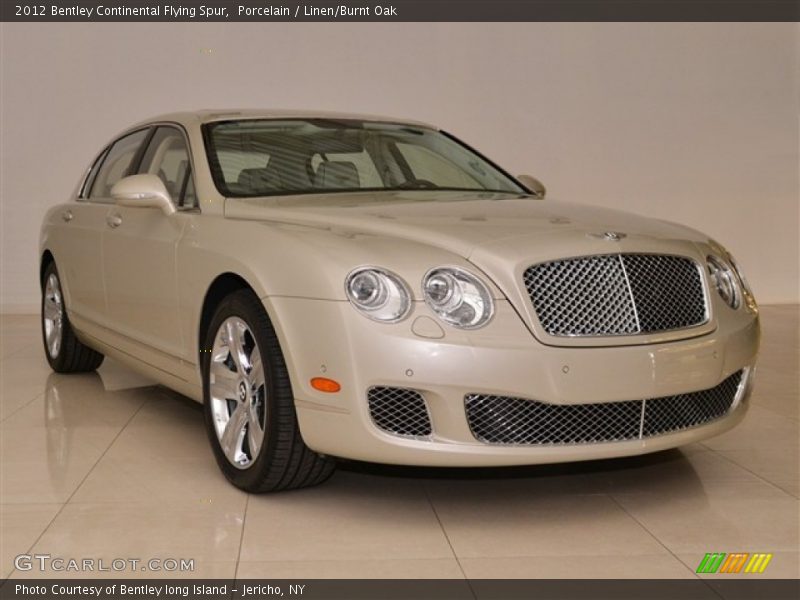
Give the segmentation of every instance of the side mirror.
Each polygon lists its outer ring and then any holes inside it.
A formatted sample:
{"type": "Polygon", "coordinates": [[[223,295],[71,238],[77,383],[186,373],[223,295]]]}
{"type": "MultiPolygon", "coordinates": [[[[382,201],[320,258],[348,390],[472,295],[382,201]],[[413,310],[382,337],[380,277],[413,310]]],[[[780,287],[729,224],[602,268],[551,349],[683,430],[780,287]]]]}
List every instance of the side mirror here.
{"type": "Polygon", "coordinates": [[[149,174],[139,174],[122,178],[111,188],[111,195],[118,205],[133,207],[146,207],[159,208],[168,216],[174,214],[176,210],[169,193],[163,182],[157,175],[149,174]]]}
{"type": "Polygon", "coordinates": [[[546,194],[546,188],[542,182],[532,176],[523,174],[518,176],[517,179],[537,197],[540,198],[544,198],[546,194]]]}

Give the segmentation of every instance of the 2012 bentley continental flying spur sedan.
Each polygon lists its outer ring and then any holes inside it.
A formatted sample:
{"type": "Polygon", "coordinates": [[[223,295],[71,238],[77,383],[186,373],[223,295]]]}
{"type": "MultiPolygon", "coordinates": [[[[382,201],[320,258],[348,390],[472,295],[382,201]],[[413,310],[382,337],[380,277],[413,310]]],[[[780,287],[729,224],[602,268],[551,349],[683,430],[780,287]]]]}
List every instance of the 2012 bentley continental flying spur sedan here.
{"type": "Polygon", "coordinates": [[[60,373],[94,370],[106,355],[203,404],[208,436],[221,471],[235,486],[257,493],[315,485],[331,476],[337,457],[384,463],[432,466],[502,466],[620,457],[667,449],[722,433],[740,421],[747,409],[759,341],[758,307],[737,263],[724,247],[700,232],[673,223],[600,208],[545,199],[544,186],[529,175],[516,178],[445,131],[419,122],[356,115],[278,111],[199,112],[165,115],[128,128],[98,153],[68,200],[47,212],[40,234],[43,343],[50,366],[60,373]]]}

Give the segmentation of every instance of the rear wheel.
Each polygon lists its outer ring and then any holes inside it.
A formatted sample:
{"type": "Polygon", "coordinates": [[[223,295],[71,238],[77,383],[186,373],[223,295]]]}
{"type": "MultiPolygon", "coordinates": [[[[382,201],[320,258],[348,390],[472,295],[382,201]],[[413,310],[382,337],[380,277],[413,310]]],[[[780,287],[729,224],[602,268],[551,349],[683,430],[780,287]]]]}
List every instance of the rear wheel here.
{"type": "Polygon", "coordinates": [[[46,267],[42,283],[42,298],[41,311],[42,331],[45,353],[49,364],[54,371],[61,373],[83,372],[96,370],[104,361],[104,355],[84,345],[77,339],[67,316],[63,293],[59,276],[55,263],[51,263],[46,267]]]}
{"type": "Polygon", "coordinates": [[[307,447],[300,434],[289,377],[277,337],[260,300],[250,290],[241,290],[231,294],[221,302],[212,318],[202,353],[204,400],[207,432],[217,461],[224,474],[235,486],[250,492],[278,491],[316,485],[332,476],[335,464],[333,459],[318,454],[307,447]]]}

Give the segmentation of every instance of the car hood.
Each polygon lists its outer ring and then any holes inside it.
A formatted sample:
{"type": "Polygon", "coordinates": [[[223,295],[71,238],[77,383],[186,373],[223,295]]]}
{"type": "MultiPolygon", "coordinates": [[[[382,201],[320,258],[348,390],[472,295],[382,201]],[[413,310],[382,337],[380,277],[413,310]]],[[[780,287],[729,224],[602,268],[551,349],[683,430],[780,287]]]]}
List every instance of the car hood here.
{"type": "MultiPolygon", "coordinates": [[[[307,233],[316,229],[325,234],[323,238],[303,236],[304,243],[316,245],[317,257],[328,257],[326,272],[332,289],[342,289],[341,283],[352,268],[364,264],[376,264],[394,271],[410,282],[421,282],[428,269],[445,264],[476,267],[488,278],[494,298],[508,300],[539,341],[560,345],[618,345],[660,342],[708,333],[716,326],[710,321],[700,327],[644,336],[590,337],[549,339],[538,324],[524,281],[524,273],[532,264],[580,256],[621,253],[671,254],[690,257],[700,266],[704,261],[708,237],[680,225],[613,210],[510,194],[433,192],[422,191],[314,195],[226,200],[225,217],[261,221],[282,229],[299,227],[307,233]],[[326,236],[336,235],[342,243],[334,247],[326,236]]],[[[415,296],[419,288],[415,283],[412,287],[415,296]]]]}
{"type": "Polygon", "coordinates": [[[700,242],[708,239],[698,232],[683,226],[616,210],[510,194],[415,191],[398,192],[369,192],[303,195],[226,200],[225,216],[234,219],[261,220],[320,228],[345,233],[361,233],[405,239],[434,246],[454,253],[466,259],[495,258],[518,254],[529,258],[612,251],[653,242],[658,246],[671,242],[700,242]],[[607,231],[622,234],[620,243],[614,245],[602,238],[607,231]]]}

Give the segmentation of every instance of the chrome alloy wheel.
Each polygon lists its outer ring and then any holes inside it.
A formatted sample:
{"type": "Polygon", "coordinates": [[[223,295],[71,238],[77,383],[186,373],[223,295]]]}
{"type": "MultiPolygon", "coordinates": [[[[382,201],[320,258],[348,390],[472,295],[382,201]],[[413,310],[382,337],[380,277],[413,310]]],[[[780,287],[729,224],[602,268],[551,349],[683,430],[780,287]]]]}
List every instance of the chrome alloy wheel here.
{"type": "Polygon", "coordinates": [[[42,314],[44,326],[46,346],[49,354],[52,359],[57,358],[61,349],[63,333],[63,327],[64,311],[62,294],[58,278],[54,273],[50,273],[47,279],[44,292],[44,300],[42,314]]]}
{"type": "Polygon", "coordinates": [[[214,338],[209,369],[209,394],[214,427],[222,450],[230,463],[241,470],[251,466],[258,456],[264,442],[267,417],[267,396],[265,372],[260,353],[252,331],[240,317],[229,317],[220,326],[214,338]]]}

